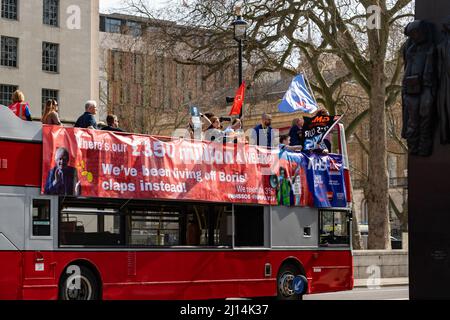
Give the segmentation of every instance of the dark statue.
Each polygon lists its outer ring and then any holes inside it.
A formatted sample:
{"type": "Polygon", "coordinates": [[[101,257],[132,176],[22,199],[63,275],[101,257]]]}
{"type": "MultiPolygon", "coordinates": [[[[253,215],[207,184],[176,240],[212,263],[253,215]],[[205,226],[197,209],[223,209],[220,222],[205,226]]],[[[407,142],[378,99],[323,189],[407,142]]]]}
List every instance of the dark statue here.
{"type": "Polygon", "coordinates": [[[403,51],[404,57],[405,69],[402,87],[403,113],[403,120],[402,137],[406,139],[410,154],[414,155],[425,156],[431,155],[433,143],[433,123],[437,86],[436,59],[437,61],[436,48],[434,41],[434,33],[432,24],[421,20],[417,20],[408,24],[404,32],[408,38],[403,51]]]}
{"type": "Polygon", "coordinates": [[[449,16],[443,26],[443,39],[437,48],[439,61],[438,65],[439,79],[439,87],[437,104],[440,126],[440,140],[442,144],[450,144],[450,18],[449,16]]]}

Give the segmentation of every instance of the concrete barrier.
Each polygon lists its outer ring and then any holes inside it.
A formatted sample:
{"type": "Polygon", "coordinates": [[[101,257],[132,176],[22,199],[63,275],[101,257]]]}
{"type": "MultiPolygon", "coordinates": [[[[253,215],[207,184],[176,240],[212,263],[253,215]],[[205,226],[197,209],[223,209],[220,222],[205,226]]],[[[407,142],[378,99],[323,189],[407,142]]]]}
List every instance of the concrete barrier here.
{"type": "Polygon", "coordinates": [[[353,250],[354,264],[354,279],[366,279],[376,277],[384,279],[389,278],[408,278],[408,250],[353,250]]]}

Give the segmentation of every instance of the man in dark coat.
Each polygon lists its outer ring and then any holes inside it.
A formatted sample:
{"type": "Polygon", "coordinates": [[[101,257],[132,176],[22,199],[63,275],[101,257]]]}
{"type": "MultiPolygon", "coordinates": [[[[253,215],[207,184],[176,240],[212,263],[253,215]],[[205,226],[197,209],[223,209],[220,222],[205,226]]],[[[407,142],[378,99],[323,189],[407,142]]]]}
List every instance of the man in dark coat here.
{"type": "Polygon", "coordinates": [[[274,142],[274,133],[271,125],[272,119],[272,115],[264,113],[261,118],[261,124],[260,124],[253,128],[250,137],[250,144],[255,145],[267,147],[273,147],[274,142]]]}
{"type": "Polygon", "coordinates": [[[107,126],[102,128],[101,130],[119,132],[124,132],[124,130],[120,128],[119,129],[118,123],[119,125],[118,118],[116,115],[108,115],[106,119],[107,123],[107,126]]]}
{"type": "Polygon", "coordinates": [[[296,146],[298,145],[303,146],[304,139],[303,134],[303,126],[304,122],[303,117],[299,117],[301,118],[295,118],[292,123],[292,127],[291,127],[289,132],[290,140],[290,145],[292,146],[296,146]]]}
{"type": "Polygon", "coordinates": [[[76,128],[98,129],[97,124],[97,123],[94,116],[97,112],[97,102],[93,100],[90,100],[86,102],[85,107],[85,111],[77,120],[74,126],[76,128]]]}

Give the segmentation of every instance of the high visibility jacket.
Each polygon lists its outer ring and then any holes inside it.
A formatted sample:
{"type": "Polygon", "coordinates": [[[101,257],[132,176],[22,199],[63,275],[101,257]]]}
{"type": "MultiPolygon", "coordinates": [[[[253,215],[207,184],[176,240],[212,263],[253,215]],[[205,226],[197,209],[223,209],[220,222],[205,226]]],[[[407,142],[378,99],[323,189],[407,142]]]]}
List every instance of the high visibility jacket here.
{"type": "Polygon", "coordinates": [[[10,105],[9,104],[9,109],[14,113],[20,118],[23,120],[27,120],[27,117],[31,116],[28,108],[28,103],[22,102],[18,102],[10,105]]]}

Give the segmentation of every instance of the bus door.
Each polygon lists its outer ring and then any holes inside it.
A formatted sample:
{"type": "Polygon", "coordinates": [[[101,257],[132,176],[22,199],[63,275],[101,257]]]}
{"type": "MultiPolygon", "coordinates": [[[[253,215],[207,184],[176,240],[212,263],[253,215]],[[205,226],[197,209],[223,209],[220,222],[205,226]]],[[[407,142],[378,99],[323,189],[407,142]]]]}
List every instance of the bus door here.
{"type": "Polygon", "coordinates": [[[24,256],[24,272],[25,280],[30,279],[55,279],[56,275],[55,272],[56,264],[53,258],[53,251],[56,246],[57,215],[58,209],[58,197],[54,196],[42,196],[39,189],[27,189],[25,212],[25,249],[26,253],[24,256]]]}

